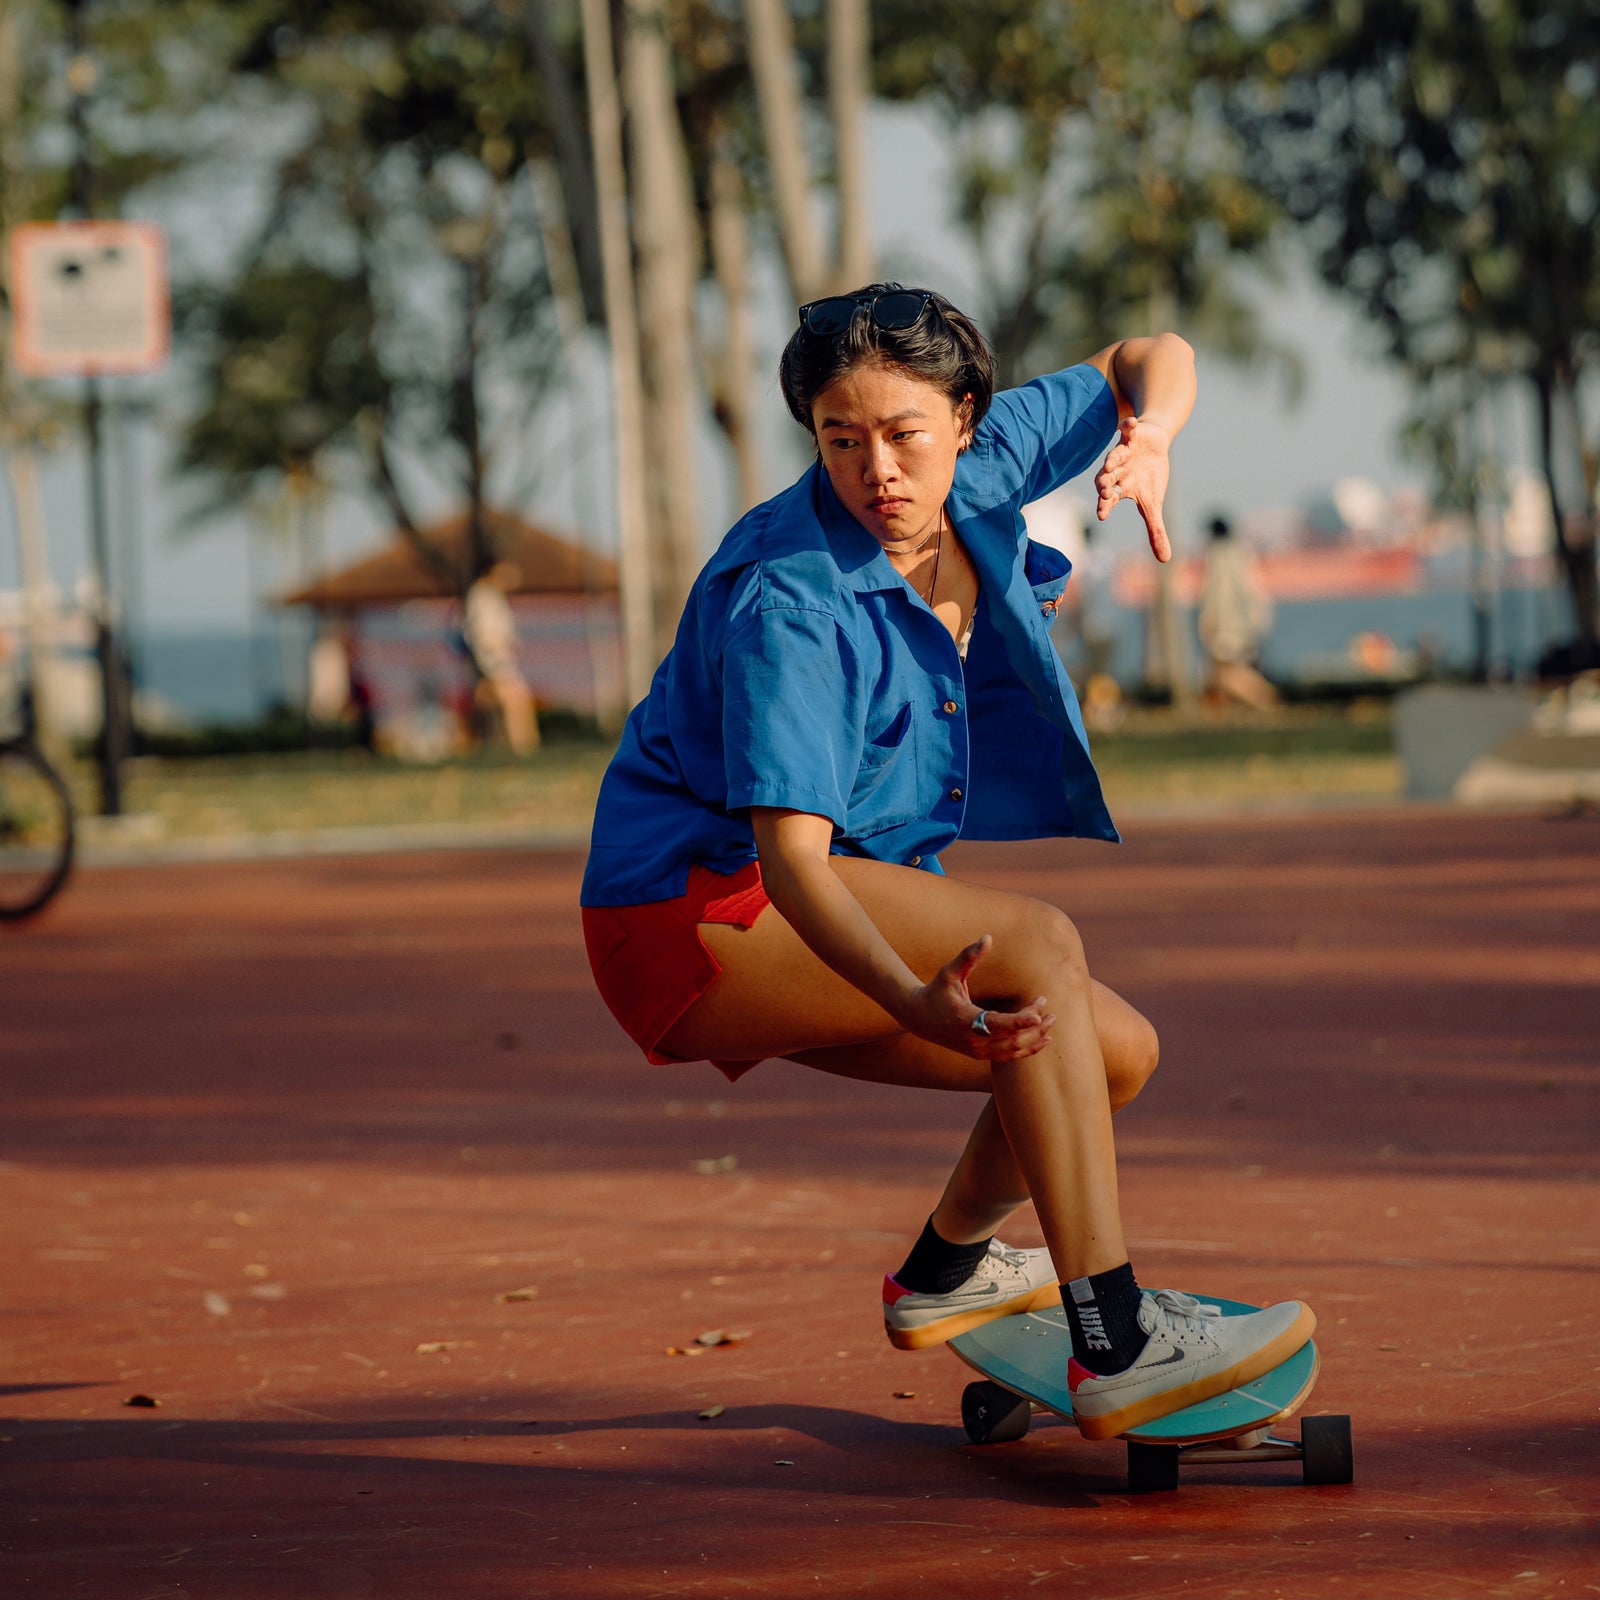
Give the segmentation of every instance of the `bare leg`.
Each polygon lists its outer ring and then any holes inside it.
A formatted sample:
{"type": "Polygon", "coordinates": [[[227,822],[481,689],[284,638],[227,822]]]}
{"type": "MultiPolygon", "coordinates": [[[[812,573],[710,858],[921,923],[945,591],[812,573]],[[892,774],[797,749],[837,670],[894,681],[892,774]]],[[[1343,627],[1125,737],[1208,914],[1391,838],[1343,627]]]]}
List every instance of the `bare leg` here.
{"type": "MultiPolygon", "coordinates": [[[[1034,1203],[1057,1270],[1064,1279],[1102,1271],[1128,1259],[1120,1225],[1106,1065],[1094,1021],[1091,982],[1076,931],[1062,912],[1035,900],[872,862],[837,857],[834,866],[879,929],[915,972],[929,978],[959,949],[988,932],[995,942],[972,986],[998,1005],[1043,994],[1058,1018],[1050,1044],[1024,1061],[985,1063],[933,1049],[891,1048],[899,1034],[891,1018],[817,959],[773,908],[749,930],[706,924],[701,931],[725,971],[662,1041],[663,1049],[690,1059],[791,1056],[877,1040],[907,1075],[889,1079],[933,1087],[988,1087],[993,1095],[1000,1129],[1034,1203]]],[[[989,1149],[993,1135],[984,1134],[978,1156],[989,1149]]]]}
{"type": "MultiPolygon", "coordinates": [[[[1016,1209],[1030,1198],[1027,1184],[1011,1150],[991,1097],[987,1098],[932,1217],[936,1232],[952,1243],[976,1242],[993,1236],[1016,1209]]],[[[950,1087],[988,1088],[987,1064],[956,1057],[909,1035],[897,1035],[893,1039],[796,1054],[792,1059],[828,1072],[869,1081],[915,1082],[943,1068],[973,1080],[950,1087]],[[917,1064],[917,1055],[942,1058],[917,1064]]],[[[1115,1113],[1137,1096],[1157,1064],[1158,1044],[1155,1030],[1139,1012],[1105,985],[1093,981],[1091,1005],[1106,1071],[1110,1107],[1115,1113]]]]}

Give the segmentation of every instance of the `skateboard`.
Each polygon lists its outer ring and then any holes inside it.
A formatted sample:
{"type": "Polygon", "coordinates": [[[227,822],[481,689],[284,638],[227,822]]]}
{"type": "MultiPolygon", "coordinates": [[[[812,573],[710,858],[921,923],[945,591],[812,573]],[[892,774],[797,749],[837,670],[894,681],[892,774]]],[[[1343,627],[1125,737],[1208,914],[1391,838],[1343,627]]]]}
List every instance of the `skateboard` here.
{"type": "MultiPolygon", "coordinates": [[[[1349,1416],[1314,1415],[1302,1418],[1300,1440],[1278,1438],[1271,1429],[1299,1410],[1318,1377],[1319,1357],[1310,1341],[1290,1358],[1249,1384],[1144,1424],[1120,1436],[1127,1445],[1127,1480],[1130,1491],[1176,1490],[1181,1465],[1300,1461],[1305,1484],[1347,1484],[1353,1477],[1351,1427],[1349,1416]]],[[[951,1339],[948,1347],[984,1379],[966,1386],[961,1403],[966,1436],[975,1444],[997,1444],[1023,1438],[1036,1408],[1071,1420],[1072,1408],[1066,1377],[1071,1344],[1065,1311],[1056,1308],[996,1319],[951,1339]]],[[[1255,1311],[1254,1305],[1205,1296],[1227,1316],[1255,1311]]]]}

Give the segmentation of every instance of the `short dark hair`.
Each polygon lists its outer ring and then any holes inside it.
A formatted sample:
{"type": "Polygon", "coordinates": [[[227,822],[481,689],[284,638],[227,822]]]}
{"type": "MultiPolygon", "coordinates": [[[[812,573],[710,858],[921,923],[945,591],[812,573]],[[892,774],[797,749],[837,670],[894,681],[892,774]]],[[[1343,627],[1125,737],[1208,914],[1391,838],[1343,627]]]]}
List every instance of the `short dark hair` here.
{"type": "MultiPolygon", "coordinates": [[[[955,406],[968,402],[967,428],[975,428],[989,409],[994,389],[994,360],[989,345],[976,325],[944,296],[932,291],[912,290],[929,294],[931,303],[915,324],[906,329],[886,330],[878,327],[864,307],[843,333],[835,336],[816,335],[799,326],[787,344],[780,359],[779,382],[790,413],[808,432],[814,433],[811,410],[814,399],[833,383],[858,367],[872,364],[891,368],[941,389],[955,406]]],[[[852,292],[856,297],[903,290],[906,285],[881,281],[852,292]]]]}

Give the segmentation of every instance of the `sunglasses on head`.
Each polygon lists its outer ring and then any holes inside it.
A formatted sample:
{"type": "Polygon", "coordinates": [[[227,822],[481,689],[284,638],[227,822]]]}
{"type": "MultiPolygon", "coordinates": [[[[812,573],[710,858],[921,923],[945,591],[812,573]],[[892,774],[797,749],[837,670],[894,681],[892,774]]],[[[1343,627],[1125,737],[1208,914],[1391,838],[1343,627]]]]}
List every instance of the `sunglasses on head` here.
{"type": "Polygon", "coordinates": [[[800,325],[813,335],[836,338],[847,331],[862,310],[868,311],[875,326],[884,331],[901,331],[918,323],[933,298],[930,292],[896,289],[853,295],[826,297],[799,307],[800,325]]]}

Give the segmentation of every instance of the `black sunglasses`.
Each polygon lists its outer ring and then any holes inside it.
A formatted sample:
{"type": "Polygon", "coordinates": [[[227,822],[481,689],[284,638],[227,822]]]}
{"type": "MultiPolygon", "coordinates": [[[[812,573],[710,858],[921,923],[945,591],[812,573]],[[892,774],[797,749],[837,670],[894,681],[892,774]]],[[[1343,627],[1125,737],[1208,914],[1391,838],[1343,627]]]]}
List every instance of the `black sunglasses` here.
{"type": "Polygon", "coordinates": [[[900,331],[911,327],[919,321],[934,297],[928,291],[887,290],[853,296],[831,296],[799,307],[800,325],[815,336],[836,338],[846,332],[863,309],[868,310],[875,325],[883,331],[900,331]]]}

